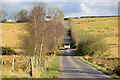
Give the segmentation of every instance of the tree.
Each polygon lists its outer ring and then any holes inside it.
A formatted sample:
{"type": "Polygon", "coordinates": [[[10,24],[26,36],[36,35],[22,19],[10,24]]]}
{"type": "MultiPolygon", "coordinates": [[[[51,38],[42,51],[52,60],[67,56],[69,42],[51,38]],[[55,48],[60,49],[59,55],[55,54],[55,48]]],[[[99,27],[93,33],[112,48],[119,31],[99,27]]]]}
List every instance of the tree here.
{"type": "Polygon", "coordinates": [[[61,46],[62,42],[62,36],[64,33],[65,32],[64,25],[62,22],[62,21],[59,20],[56,24],[55,21],[57,19],[52,19],[47,25],[47,34],[46,32],[47,36],[45,40],[47,43],[45,45],[48,49],[48,51],[56,51],[58,48],[58,46],[61,46]]]}
{"type": "Polygon", "coordinates": [[[54,22],[54,28],[53,31],[55,35],[54,35],[54,38],[53,38],[54,40],[53,39],[54,43],[56,46],[55,47],[57,48],[57,44],[58,42],[57,41],[60,41],[60,39],[61,37],[60,36],[63,35],[64,32],[64,21],[63,22],[64,14],[63,14],[63,11],[58,8],[55,7],[52,7],[48,9],[48,14],[50,16],[53,18],[53,22],[54,22]],[[59,32],[61,33],[59,34],[59,32]],[[61,24],[59,25],[59,24],[61,24]],[[60,26],[60,25],[62,25],[60,26]],[[60,31],[60,30],[62,30],[60,31]],[[62,32],[61,32],[62,31],[62,32]]]}
{"type": "Polygon", "coordinates": [[[37,5],[36,7],[35,5],[31,12],[28,19],[29,19],[29,22],[27,22],[27,29],[26,27],[27,34],[23,36],[22,41],[22,47],[26,56],[31,55],[31,56],[35,56],[35,65],[38,65],[36,64],[38,59],[41,61],[41,59],[47,54],[44,54],[50,52],[48,51],[52,51],[52,52],[56,50],[56,46],[58,46],[58,43],[61,41],[59,40],[63,38],[62,37],[64,30],[64,26],[62,22],[63,21],[57,21],[57,23],[55,23],[55,21],[57,17],[52,19],[51,21],[47,22],[45,20],[46,14],[46,10],[44,5],[37,5]],[[55,39],[56,38],[58,39],[55,39]]]}
{"type": "Polygon", "coordinates": [[[64,17],[63,12],[63,11],[58,8],[54,7],[50,7],[48,10],[48,15],[52,17],[58,17],[58,16],[62,18],[64,17]]]}
{"type": "Polygon", "coordinates": [[[9,15],[8,19],[12,19],[11,15],[10,17],[9,15]]]}
{"type": "Polygon", "coordinates": [[[12,18],[16,20],[17,22],[18,16],[18,12],[17,11],[13,11],[12,14],[12,18]]]}
{"type": "Polygon", "coordinates": [[[4,21],[5,20],[5,16],[6,18],[8,14],[7,11],[2,9],[1,11],[0,9],[0,21],[4,21]]]}
{"type": "Polygon", "coordinates": [[[18,14],[18,20],[22,22],[27,22],[28,21],[27,16],[28,18],[28,11],[26,9],[22,9],[18,14]]]}
{"type": "MultiPolygon", "coordinates": [[[[39,58],[41,59],[43,48],[44,39],[45,35],[46,26],[44,18],[45,11],[44,7],[40,6],[34,6],[34,7],[31,12],[28,18],[29,20],[29,22],[27,24],[27,30],[26,28],[27,34],[23,36],[22,41],[22,47],[26,56],[29,56],[30,55],[35,57],[35,65],[37,65],[36,62],[37,64],[37,59],[39,58]]],[[[23,12],[24,11],[21,11],[21,15],[23,12]]]]}

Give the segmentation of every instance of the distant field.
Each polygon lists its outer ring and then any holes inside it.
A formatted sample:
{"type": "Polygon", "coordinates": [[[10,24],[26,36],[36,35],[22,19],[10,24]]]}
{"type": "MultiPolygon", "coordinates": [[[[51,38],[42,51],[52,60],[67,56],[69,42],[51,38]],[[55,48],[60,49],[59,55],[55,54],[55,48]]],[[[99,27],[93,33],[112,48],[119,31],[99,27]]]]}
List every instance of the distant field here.
{"type": "Polygon", "coordinates": [[[2,24],[2,46],[5,46],[15,48],[16,50],[19,49],[20,45],[19,35],[26,33],[25,32],[25,27],[26,23],[0,23],[1,26],[2,24]]]}
{"type": "Polygon", "coordinates": [[[93,35],[102,37],[109,45],[109,49],[106,53],[108,54],[109,52],[111,58],[112,57],[117,57],[118,55],[118,17],[109,17],[105,18],[86,18],[76,19],[72,19],[73,25],[74,25],[76,26],[72,27],[73,31],[75,31],[76,34],[79,38],[79,32],[81,29],[85,31],[85,33],[93,35]]]}

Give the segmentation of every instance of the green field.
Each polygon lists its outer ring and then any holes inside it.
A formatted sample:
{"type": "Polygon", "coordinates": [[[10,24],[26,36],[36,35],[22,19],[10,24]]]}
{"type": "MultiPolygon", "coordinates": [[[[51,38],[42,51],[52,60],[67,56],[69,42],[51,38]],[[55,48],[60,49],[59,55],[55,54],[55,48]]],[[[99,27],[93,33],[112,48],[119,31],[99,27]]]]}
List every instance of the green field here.
{"type": "Polygon", "coordinates": [[[20,40],[19,39],[20,35],[25,33],[25,27],[26,23],[2,23],[0,24],[2,27],[2,46],[8,46],[6,47],[16,48],[14,49],[19,50],[20,44],[20,40]]]}
{"type": "Polygon", "coordinates": [[[74,34],[78,39],[80,35],[80,31],[82,30],[87,34],[97,36],[103,38],[103,40],[105,40],[109,46],[108,50],[107,50],[106,54],[109,54],[109,57],[118,57],[118,17],[108,17],[104,18],[85,18],[75,19],[71,19],[71,24],[72,22],[73,27],[71,27],[72,30],[74,34]]]}

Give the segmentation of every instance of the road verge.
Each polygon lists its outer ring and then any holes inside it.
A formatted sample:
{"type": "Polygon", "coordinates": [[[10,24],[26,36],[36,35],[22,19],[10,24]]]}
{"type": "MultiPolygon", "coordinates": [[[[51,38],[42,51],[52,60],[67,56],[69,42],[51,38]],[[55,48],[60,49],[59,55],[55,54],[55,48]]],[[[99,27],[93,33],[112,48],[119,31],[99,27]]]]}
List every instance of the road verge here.
{"type": "Polygon", "coordinates": [[[119,79],[120,79],[120,76],[116,75],[113,71],[109,70],[106,69],[108,68],[99,66],[98,65],[89,61],[84,58],[84,56],[77,56],[77,58],[85,63],[86,63],[92,66],[93,67],[94,67],[100,71],[104,72],[103,73],[108,75],[114,78],[119,79]]]}

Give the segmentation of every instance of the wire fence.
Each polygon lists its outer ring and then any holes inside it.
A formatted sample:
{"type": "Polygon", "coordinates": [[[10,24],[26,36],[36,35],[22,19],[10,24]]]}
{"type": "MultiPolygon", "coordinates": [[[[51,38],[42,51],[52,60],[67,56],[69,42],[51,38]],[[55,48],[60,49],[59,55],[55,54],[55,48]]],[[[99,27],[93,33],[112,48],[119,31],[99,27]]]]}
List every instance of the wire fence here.
{"type": "Polygon", "coordinates": [[[48,66],[51,60],[52,62],[53,58],[54,60],[55,54],[51,54],[53,55],[46,56],[48,57],[43,59],[37,58],[35,60],[35,57],[31,57],[17,56],[3,56],[2,58],[2,62],[3,66],[10,66],[11,67],[11,71],[13,72],[19,69],[23,70],[24,71],[30,75],[31,76],[33,76],[33,74],[35,70],[39,70],[41,68],[43,70],[47,70],[48,68],[48,66]]]}

